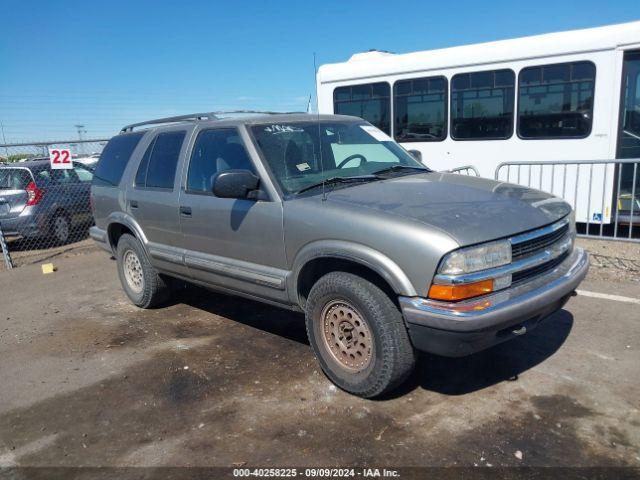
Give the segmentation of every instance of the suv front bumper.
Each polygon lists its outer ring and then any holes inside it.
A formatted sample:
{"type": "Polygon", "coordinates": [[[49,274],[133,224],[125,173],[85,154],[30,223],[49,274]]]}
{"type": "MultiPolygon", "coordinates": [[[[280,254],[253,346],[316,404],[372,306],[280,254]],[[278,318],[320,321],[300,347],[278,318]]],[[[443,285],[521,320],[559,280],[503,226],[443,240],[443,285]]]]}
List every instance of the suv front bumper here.
{"type": "Polygon", "coordinates": [[[412,343],[416,349],[446,356],[464,356],[487,348],[525,333],[535,327],[542,320],[563,307],[587,273],[589,265],[588,255],[582,248],[575,248],[571,254],[559,265],[552,270],[531,280],[496,293],[461,302],[451,303],[430,300],[420,297],[400,297],[399,301],[409,332],[412,343]]]}

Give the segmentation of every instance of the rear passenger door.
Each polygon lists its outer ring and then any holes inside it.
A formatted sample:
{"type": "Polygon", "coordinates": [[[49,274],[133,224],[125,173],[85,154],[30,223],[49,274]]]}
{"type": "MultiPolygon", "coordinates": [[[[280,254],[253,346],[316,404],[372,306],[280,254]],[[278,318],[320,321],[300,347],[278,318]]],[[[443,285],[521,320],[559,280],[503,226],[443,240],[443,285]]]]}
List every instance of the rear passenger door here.
{"type": "Polygon", "coordinates": [[[196,137],[188,165],[185,164],[184,187],[180,199],[181,222],[186,263],[192,278],[206,283],[271,299],[284,300],[286,265],[283,240],[282,205],[279,199],[270,199],[266,194],[263,200],[219,198],[212,193],[212,179],[216,173],[230,169],[245,169],[256,173],[256,169],[246,149],[238,129],[234,127],[220,127],[201,130],[196,137]]]}
{"type": "Polygon", "coordinates": [[[186,269],[183,263],[183,251],[181,237],[179,213],[179,179],[177,180],[178,163],[186,143],[187,130],[170,130],[158,133],[147,147],[136,172],[133,186],[127,193],[127,209],[140,225],[148,241],[148,247],[152,263],[161,269],[182,275],[186,275],[186,269]]]}

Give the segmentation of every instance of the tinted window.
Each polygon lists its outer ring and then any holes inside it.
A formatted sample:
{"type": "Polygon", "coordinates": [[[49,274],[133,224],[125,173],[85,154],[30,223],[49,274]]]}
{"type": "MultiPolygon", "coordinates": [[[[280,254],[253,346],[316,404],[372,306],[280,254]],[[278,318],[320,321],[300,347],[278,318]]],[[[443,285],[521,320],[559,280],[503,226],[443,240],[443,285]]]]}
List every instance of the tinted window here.
{"type": "Polygon", "coordinates": [[[334,92],[334,110],[335,114],[351,115],[363,118],[386,133],[390,135],[390,87],[388,83],[384,82],[335,88],[334,92]]]}
{"type": "Polygon", "coordinates": [[[175,176],[179,155],[186,132],[181,131],[177,132],[169,132],[158,134],[154,142],[153,148],[148,163],[146,176],[145,187],[150,188],[172,189],[174,185],[175,176]]]}
{"type": "Polygon", "coordinates": [[[446,136],[447,81],[445,77],[432,77],[397,81],[394,86],[394,115],[395,119],[394,128],[395,139],[400,142],[423,141],[436,141],[443,140],[446,136]]]}
{"type": "Polygon", "coordinates": [[[518,130],[519,137],[536,139],[543,138],[577,138],[586,136],[591,132],[595,78],[595,66],[589,62],[568,63],[526,68],[521,71],[519,77],[518,130]]]}
{"type": "Polygon", "coordinates": [[[470,139],[505,139],[510,137],[513,132],[514,92],[515,80],[515,73],[510,70],[498,70],[492,71],[461,74],[453,76],[451,84],[451,137],[459,140],[470,139]]]}
{"type": "Polygon", "coordinates": [[[93,183],[97,185],[118,186],[128,161],[133,151],[144,134],[139,132],[137,133],[119,135],[111,139],[104,148],[94,174],[94,178],[93,183]]]}
{"type": "Polygon", "coordinates": [[[242,169],[254,171],[252,164],[236,129],[223,129],[207,130],[200,132],[196,140],[192,154],[187,179],[187,190],[194,192],[212,193],[212,177],[218,172],[231,169],[242,169]]]}
{"type": "Polygon", "coordinates": [[[149,145],[146,150],[142,158],[137,171],[135,179],[135,185],[139,187],[143,187],[145,186],[147,170],[150,156],[153,149],[155,142],[155,138],[149,145]]]}

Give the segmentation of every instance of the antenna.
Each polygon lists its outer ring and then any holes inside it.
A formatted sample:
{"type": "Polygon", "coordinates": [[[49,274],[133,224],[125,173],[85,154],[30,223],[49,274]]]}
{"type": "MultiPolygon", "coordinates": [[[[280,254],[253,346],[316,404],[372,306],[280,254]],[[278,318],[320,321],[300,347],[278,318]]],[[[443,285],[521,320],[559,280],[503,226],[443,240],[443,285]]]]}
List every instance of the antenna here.
{"type": "Polygon", "coordinates": [[[319,104],[318,97],[317,72],[316,57],[316,52],[313,53],[314,75],[314,79],[316,102],[316,111],[318,131],[319,158],[322,178],[322,202],[326,201],[325,180],[324,169],[324,165],[322,151],[321,127],[320,122],[319,104]]]}

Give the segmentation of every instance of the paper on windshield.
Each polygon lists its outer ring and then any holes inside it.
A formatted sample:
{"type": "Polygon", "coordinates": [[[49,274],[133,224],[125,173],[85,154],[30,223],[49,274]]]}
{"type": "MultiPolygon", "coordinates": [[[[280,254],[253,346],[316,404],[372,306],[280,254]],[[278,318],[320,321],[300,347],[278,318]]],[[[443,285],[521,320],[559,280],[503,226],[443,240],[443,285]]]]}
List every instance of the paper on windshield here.
{"type": "Polygon", "coordinates": [[[377,140],[380,141],[392,141],[392,139],[386,134],[377,128],[371,125],[361,125],[360,127],[367,133],[377,140]]]}

